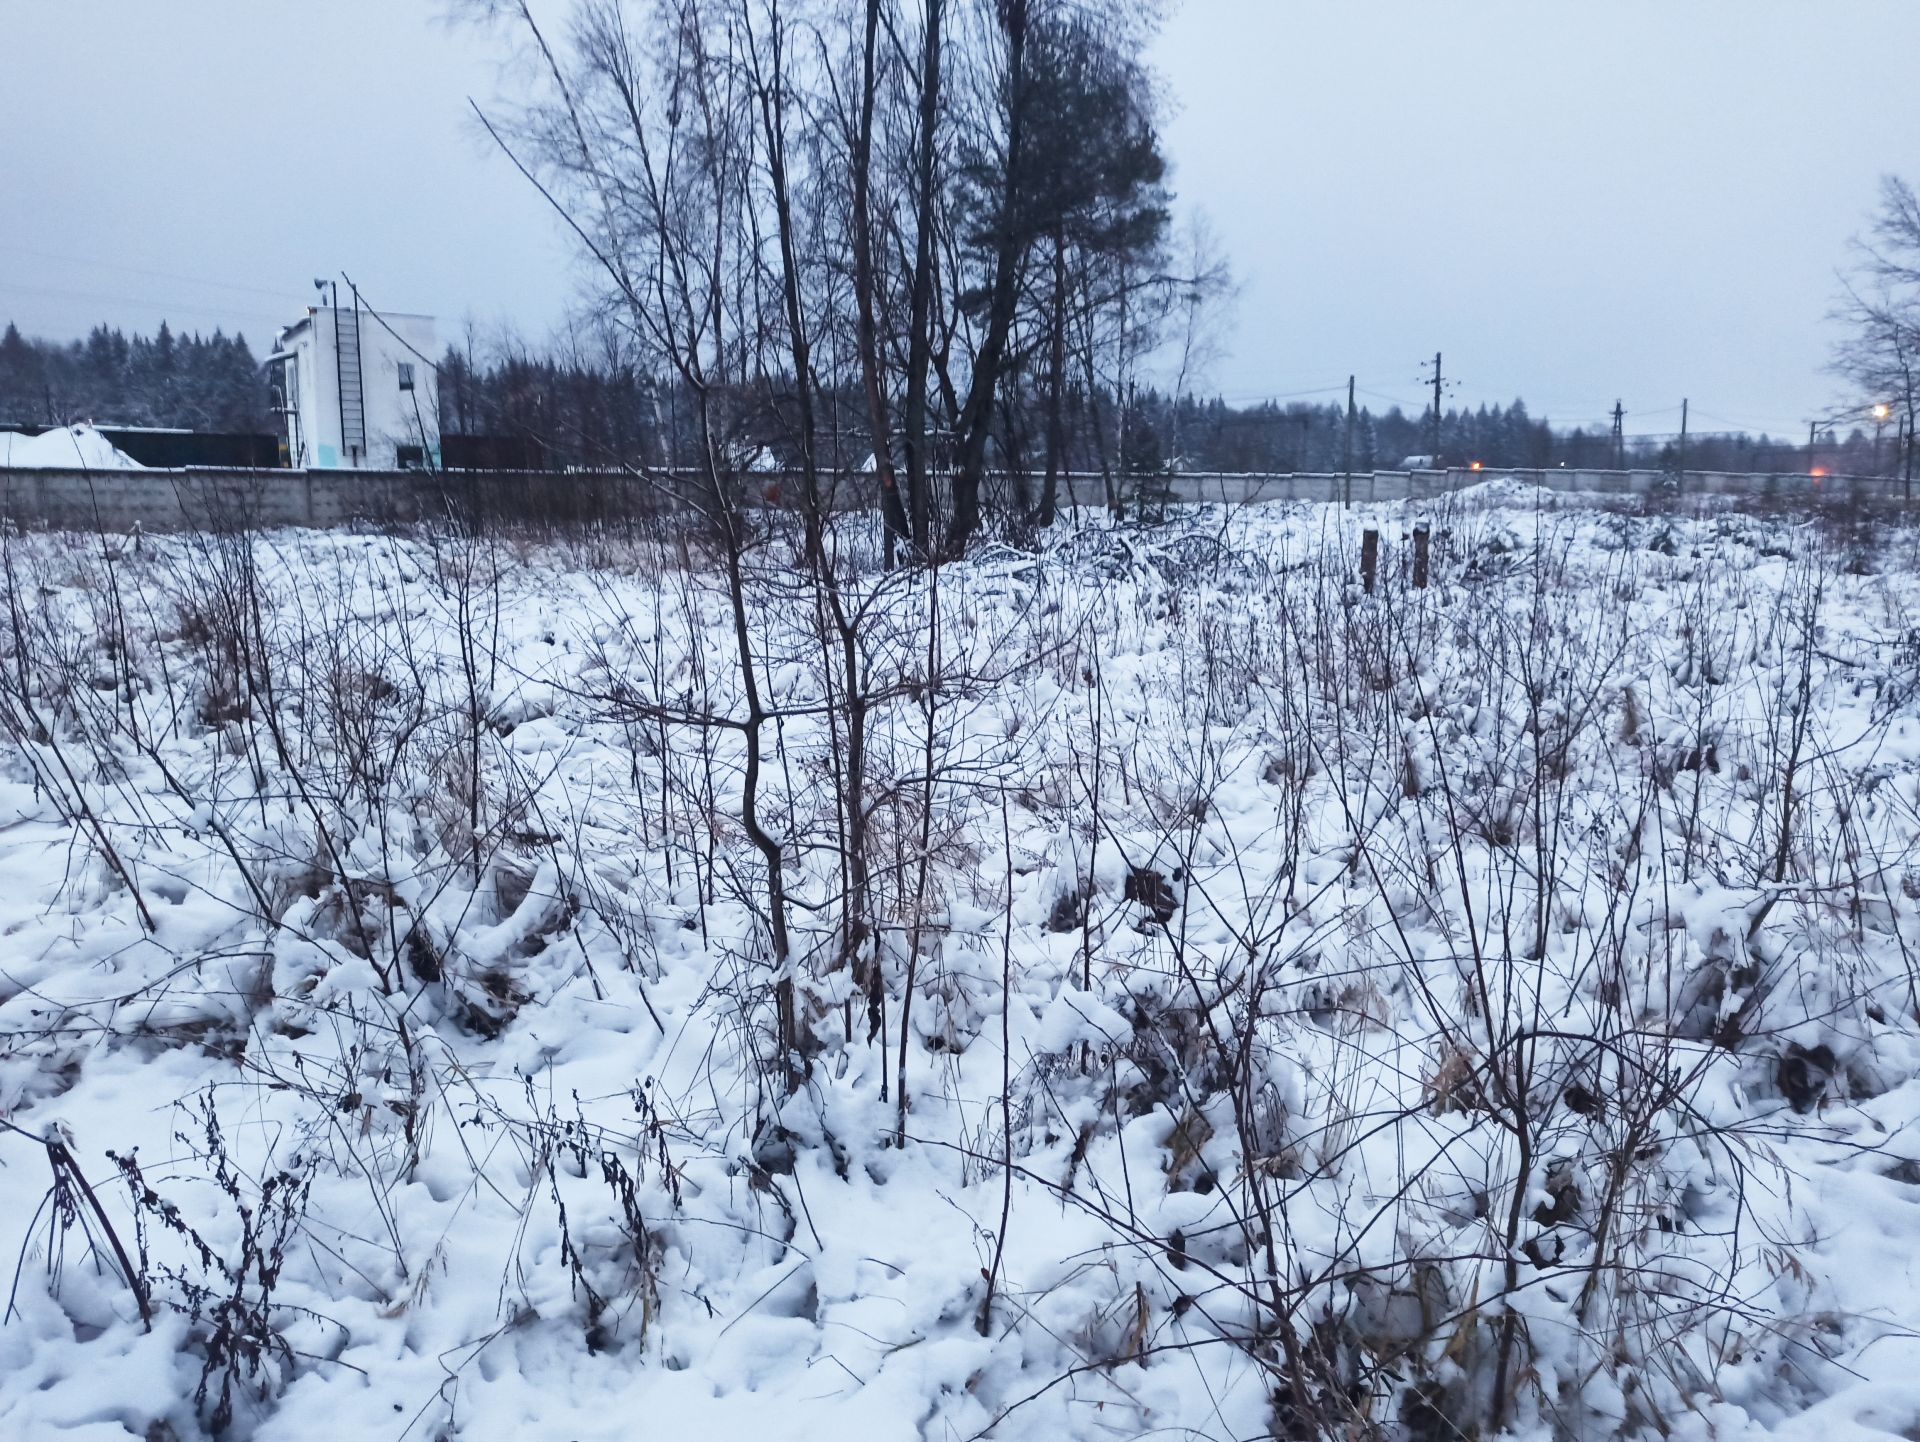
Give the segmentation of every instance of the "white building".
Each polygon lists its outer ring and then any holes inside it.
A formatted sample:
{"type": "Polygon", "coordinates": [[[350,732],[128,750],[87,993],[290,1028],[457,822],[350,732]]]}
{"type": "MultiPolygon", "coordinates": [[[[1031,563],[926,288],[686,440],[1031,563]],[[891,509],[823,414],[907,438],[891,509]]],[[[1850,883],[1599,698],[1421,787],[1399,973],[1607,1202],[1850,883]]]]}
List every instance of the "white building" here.
{"type": "Polygon", "coordinates": [[[281,331],[267,360],[275,410],[283,419],[288,463],[294,467],[396,469],[440,466],[435,322],[428,316],[373,311],[360,305],[357,296],[343,307],[336,292],[328,304],[309,308],[304,317],[281,331]]]}

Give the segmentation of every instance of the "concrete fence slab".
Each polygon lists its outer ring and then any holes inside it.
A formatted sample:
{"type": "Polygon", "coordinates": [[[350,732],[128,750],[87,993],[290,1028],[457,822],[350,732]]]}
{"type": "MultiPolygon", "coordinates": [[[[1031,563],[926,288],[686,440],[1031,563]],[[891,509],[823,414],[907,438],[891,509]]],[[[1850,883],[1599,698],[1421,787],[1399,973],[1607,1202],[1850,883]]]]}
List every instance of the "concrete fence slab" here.
{"type": "MultiPolygon", "coordinates": [[[[457,513],[499,524],[586,525],[626,524],[691,504],[703,484],[691,473],[460,472],[189,468],[91,472],[56,469],[0,469],[0,517],[22,526],[110,531],[299,526],[329,528],[350,524],[405,525],[457,513]]],[[[1148,498],[1178,503],[1401,502],[1436,498],[1491,480],[1516,480],[1558,494],[1749,497],[1767,504],[1901,504],[1908,497],[1899,479],[1687,471],[1682,477],[1651,470],[1610,471],[1556,468],[1549,470],[1451,470],[1278,474],[1188,473],[1146,479],[1074,472],[1059,478],[1062,506],[1104,508],[1113,489],[1130,502],[1148,498]]],[[[795,504],[802,484],[797,473],[757,473],[741,478],[742,497],[748,504],[795,504]]],[[[873,504],[867,487],[838,477],[831,504],[849,511],[873,504]]]]}

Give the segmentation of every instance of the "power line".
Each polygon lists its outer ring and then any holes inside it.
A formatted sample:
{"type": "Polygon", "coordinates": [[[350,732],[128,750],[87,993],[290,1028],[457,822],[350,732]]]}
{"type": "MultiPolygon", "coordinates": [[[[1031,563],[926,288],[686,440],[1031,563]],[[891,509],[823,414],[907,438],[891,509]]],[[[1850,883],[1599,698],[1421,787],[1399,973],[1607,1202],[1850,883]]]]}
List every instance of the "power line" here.
{"type": "Polygon", "coordinates": [[[207,316],[221,316],[268,322],[274,325],[284,323],[284,317],[270,317],[266,312],[245,311],[230,307],[185,304],[150,298],[133,297],[99,292],[69,290],[60,288],[27,286],[0,282],[0,291],[31,296],[92,301],[135,306],[164,313],[207,316]]]}
{"type": "Polygon", "coordinates": [[[1412,404],[1402,398],[1376,391],[1366,387],[1358,387],[1359,392],[1375,399],[1386,401],[1403,411],[1414,408],[1412,404]]]}
{"type": "Polygon", "coordinates": [[[269,296],[284,300],[292,293],[286,288],[266,288],[167,271],[132,266],[69,253],[48,252],[0,241],[0,250],[63,263],[78,264],[152,278],[166,279],[231,291],[269,296]]]}
{"type": "Polygon", "coordinates": [[[346,280],[353,295],[357,309],[364,309],[396,341],[433,371],[437,375],[440,367],[439,362],[427,356],[409,341],[398,333],[380,312],[364,302],[362,292],[346,273],[342,271],[342,278],[346,280]]]}
{"type": "MultiPolygon", "coordinates": [[[[1646,420],[1668,416],[1681,417],[1684,409],[1689,417],[1685,434],[1691,439],[1748,439],[1773,438],[1785,430],[1777,424],[1769,426],[1701,411],[1688,405],[1676,405],[1633,412],[1636,418],[1646,420]],[[1691,425],[1691,416],[1701,416],[1721,422],[1727,429],[1703,431],[1691,425]]],[[[1608,408],[1590,415],[1537,416],[1534,423],[1547,425],[1557,434],[1570,434],[1574,429],[1599,431],[1603,436],[1626,443],[1648,440],[1675,440],[1682,434],[1679,429],[1656,430],[1627,429],[1624,402],[1618,399],[1608,408]]],[[[1336,397],[1347,389],[1345,383],[1289,393],[1251,392],[1224,393],[1207,399],[1241,410],[1276,401],[1325,395],[1336,397]]],[[[1404,413],[1416,408],[1405,398],[1356,384],[1354,393],[1396,406],[1404,413]]],[[[1256,424],[1266,418],[1244,414],[1227,418],[1227,423],[1256,424]]],[[[1450,379],[1443,382],[1443,396],[1455,383],[1450,379]]],[[[1328,402],[1328,408],[1337,409],[1340,403],[1335,399],[1328,402]]],[[[1456,409],[1453,414],[1473,414],[1456,409]]]]}
{"type": "Polygon", "coordinates": [[[1237,392],[1231,395],[1223,393],[1215,397],[1225,404],[1250,405],[1328,394],[1335,394],[1345,390],[1345,382],[1338,382],[1311,389],[1288,392],[1256,391],[1237,392]]]}
{"type": "Polygon", "coordinates": [[[1745,430],[1797,430],[1800,419],[1784,420],[1776,417],[1771,420],[1758,420],[1751,418],[1742,418],[1712,413],[1696,408],[1693,413],[1707,419],[1745,430]]]}

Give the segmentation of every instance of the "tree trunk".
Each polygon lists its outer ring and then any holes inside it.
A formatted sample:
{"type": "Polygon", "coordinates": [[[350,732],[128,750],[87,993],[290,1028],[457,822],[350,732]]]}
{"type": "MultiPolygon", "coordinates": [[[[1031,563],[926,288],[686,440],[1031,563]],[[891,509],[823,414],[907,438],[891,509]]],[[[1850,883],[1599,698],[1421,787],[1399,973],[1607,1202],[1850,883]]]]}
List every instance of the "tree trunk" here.
{"type": "Polygon", "coordinates": [[[953,482],[952,512],[943,550],[949,555],[959,555],[980,524],[979,495],[984,473],[994,400],[1018,299],[1018,275],[1025,250],[1017,222],[1026,102],[1025,54],[1027,26],[1027,0],[1003,0],[1001,15],[1008,39],[1008,123],[1005,168],[998,208],[993,278],[985,334],[974,360],[968,396],[958,420],[959,448],[953,482]]]}
{"type": "Polygon", "coordinates": [[[1063,397],[1066,363],[1065,313],[1067,281],[1064,234],[1057,227],[1053,239],[1053,289],[1051,301],[1049,374],[1047,399],[1045,473],[1036,522],[1042,529],[1050,527],[1056,518],[1058,503],[1058,484],[1064,449],[1063,397]]]}
{"type": "Polygon", "coordinates": [[[755,79],[768,149],[768,163],[777,223],[783,297],[796,394],[803,489],[804,557],[810,566],[819,566],[823,556],[823,517],[816,446],[817,436],[810,348],[801,308],[800,283],[784,144],[784,75],[782,26],[776,6],[772,15],[772,83],[756,73],[755,79]]]}
{"type": "Polygon", "coordinates": [[[853,147],[853,217],[852,238],[857,309],[856,334],[885,530],[886,563],[891,568],[897,543],[910,537],[910,524],[899,489],[890,447],[891,423],[883,384],[875,314],[870,187],[872,139],[877,84],[876,71],[877,38],[883,0],[866,0],[860,107],[853,147]]]}
{"type": "Polygon", "coordinates": [[[942,0],[927,0],[925,37],[919,105],[919,131],[916,164],[916,248],[910,305],[908,370],[904,403],[904,447],[907,461],[913,544],[925,555],[930,543],[930,508],[926,426],[928,373],[932,348],[932,301],[934,256],[935,158],[940,85],[942,0]]]}

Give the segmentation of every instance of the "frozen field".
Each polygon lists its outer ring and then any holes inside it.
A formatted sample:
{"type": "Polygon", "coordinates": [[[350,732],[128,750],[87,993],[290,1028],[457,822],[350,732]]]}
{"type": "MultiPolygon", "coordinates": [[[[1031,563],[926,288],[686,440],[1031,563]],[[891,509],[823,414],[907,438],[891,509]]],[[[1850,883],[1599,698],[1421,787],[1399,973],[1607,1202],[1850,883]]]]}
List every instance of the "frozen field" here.
{"type": "Polygon", "coordinates": [[[1920,1437],[1920,854],[1920,536],[1820,522],[1536,509],[1497,482],[1435,506],[1432,587],[1410,588],[1403,507],[1190,509],[1163,527],[1060,530],[1039,554],[995,548],[929,575],[881,575],[860,517],[840,520],[829,584],[781,537],[746,551],[736,612],[723,563],[698,538],[557,540],[289,531],[218,537],[7,536],[0,588],[0,1243],[19,1263],[0,1340],[0,1437],[28,1439],[741,1439],[1552,1437],[1920,1437]],[[1358,585],[1361,527],[1385,537],[1378,591],[1358,585]]]}

